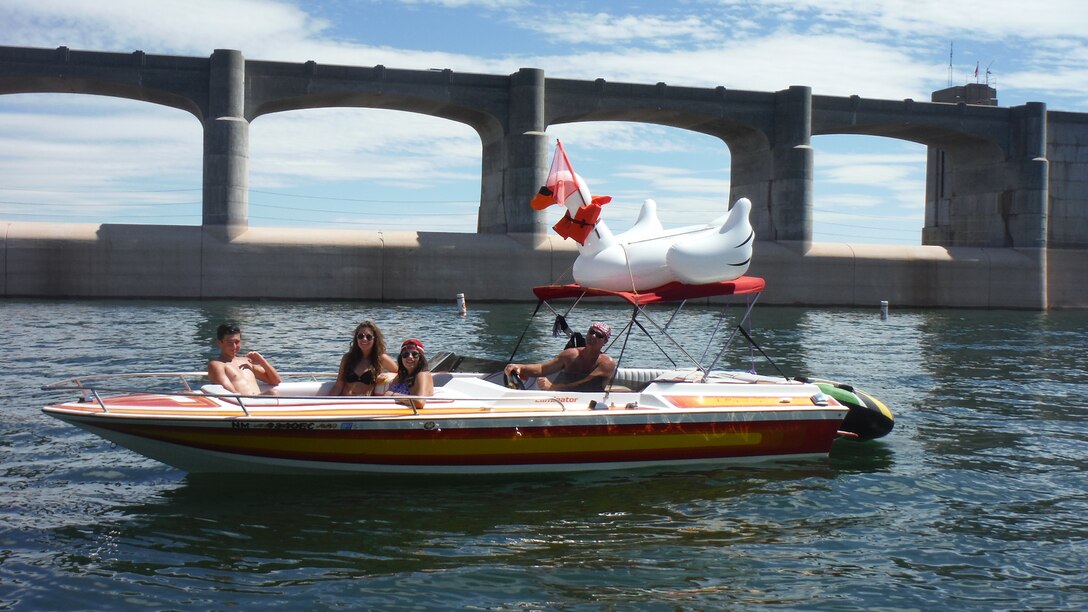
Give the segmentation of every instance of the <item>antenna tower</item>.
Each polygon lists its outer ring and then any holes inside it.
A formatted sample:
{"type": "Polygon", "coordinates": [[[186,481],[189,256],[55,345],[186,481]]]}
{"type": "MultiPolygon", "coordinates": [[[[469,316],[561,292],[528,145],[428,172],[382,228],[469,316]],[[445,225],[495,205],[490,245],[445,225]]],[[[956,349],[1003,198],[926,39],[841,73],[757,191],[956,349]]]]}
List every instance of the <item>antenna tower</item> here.
{"type": "Polygon", "coordinates": [[[948,86],[953,86],[953,49],[954,41],[950,41],[949,61],[948,72],[948,86]]]}

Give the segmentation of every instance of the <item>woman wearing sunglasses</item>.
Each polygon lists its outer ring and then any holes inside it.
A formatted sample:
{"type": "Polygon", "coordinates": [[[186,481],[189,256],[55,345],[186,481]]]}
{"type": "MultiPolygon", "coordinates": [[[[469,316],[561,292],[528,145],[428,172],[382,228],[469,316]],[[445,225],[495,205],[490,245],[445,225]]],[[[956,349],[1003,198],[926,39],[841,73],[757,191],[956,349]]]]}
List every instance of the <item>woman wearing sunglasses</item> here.
{"type": "Polygon", "coordinates": [[[342,356],[336,381],[329,395],[370,395],[384,372],[396,371],[396,364],[390,356],[386,354],[386,343],[380,329],[371,321],[367,320],[359,324],[354,330],[349,350],[342,356]]]}
{"type": "Polygon", "coordinates": [[[397,374],[384,395],[389,396],[416,396],[410,400],[404,400],[404,404],[409,402],[417,409],[424,408],[425,400],[421,397],[430,397],[434,392],[433,377],[427,366],[423,343],[419,340],[412,338],[404,341],[396,362],[397,374]]]}

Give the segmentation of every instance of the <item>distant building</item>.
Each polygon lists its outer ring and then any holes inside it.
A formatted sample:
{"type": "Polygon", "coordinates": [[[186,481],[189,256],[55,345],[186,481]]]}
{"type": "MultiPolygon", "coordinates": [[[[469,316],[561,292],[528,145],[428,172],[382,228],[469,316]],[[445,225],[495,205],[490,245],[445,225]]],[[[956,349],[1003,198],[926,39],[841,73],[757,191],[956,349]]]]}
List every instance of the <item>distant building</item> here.
{"type": "Polygon", "coordinates": [[[994,106],[998,106],[997,94],[996,89],[987,84],[975,83],[951,87],[933,92],[931,96],[931,102],[952,103],[963,102],[967,104],[994,106]]]}

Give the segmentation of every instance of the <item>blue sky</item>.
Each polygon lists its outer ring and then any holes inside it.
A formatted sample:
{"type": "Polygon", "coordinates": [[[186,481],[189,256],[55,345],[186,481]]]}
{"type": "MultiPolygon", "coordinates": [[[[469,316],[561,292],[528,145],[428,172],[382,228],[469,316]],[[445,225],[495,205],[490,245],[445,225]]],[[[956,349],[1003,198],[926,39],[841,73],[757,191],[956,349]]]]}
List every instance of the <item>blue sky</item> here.
{"type": "MultiPolygon", "coordinates": [[[[679,2],[541,2],[529,0],[317,0],[312,2],[199,0],[165,1],[4,0],[0,5],[0,45],[208,57],[217,48],[237,49],[252,59],[509,74],[523,67],[541,68],[551,77],[771,91],[804,84],[816,95],[928,100],[932,91],[977,80],[985,83],[987,66],[1002,107],[1040,100],[1051,110],[1088,112],[1088,10],[1081,0],[845,0],[690,0],[679,2]]],[[[270,115],[256,119],[250,129],[250,225],[358,230],[475,231],[479,196],[480,142],[466,126],[415,114],[369,109],[323,109],[270,115]]],[[[200,224],[202,130],[194,117],[179,110],[91,95],[0,95],[0,221],[200,224]]],[[[618,231],[632,223],[644,198],[654,198],[666,227],[709,221],[728,208],[729,149],[711,137],[648,125],[612,122],[554,126],[547,133],[563,141],[573,164],[595,193],[614,196],[603,216],[618,231]]],[[[815,240],[823,242],[918,244],[924,209],[925,148],[911,143],[863,136],[815,136],[815,240]]]]}

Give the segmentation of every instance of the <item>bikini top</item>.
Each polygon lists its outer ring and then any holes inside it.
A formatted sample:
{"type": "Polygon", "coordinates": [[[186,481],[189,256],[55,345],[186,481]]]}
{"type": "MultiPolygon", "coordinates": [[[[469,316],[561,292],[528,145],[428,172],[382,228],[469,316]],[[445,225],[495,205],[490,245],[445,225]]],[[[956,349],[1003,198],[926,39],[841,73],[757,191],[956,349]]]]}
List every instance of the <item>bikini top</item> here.
{"type": "Polygon", "coordinates": [[[343,378],[346,383],[362,383],[368,385],[372,385],[375,383],[375,379],[373,371],[368,369],[364,371],[360,376],[353,371],[345,373],[343,378]]]}

